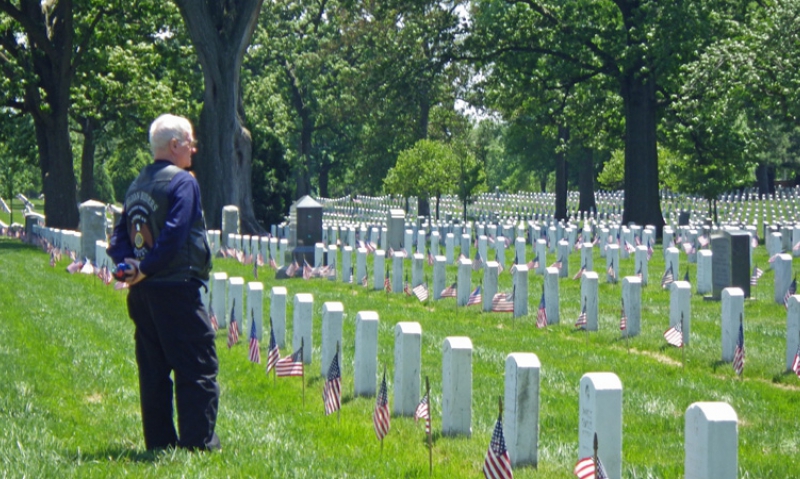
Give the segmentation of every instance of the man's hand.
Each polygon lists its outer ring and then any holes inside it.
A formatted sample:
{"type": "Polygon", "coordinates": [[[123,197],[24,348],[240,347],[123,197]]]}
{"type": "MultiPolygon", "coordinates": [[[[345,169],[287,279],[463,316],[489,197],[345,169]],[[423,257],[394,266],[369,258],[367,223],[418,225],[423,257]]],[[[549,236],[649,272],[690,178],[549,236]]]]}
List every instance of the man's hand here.
{"type": "Polygon", "coordinates": [[[126,274],[125,282],[132,286],[138,283],[146,278],[146,275],[140,271],[139,267],[140,261],[132,258],[126,258],[125,263],[131,266],[130,274],[126,274]]]}

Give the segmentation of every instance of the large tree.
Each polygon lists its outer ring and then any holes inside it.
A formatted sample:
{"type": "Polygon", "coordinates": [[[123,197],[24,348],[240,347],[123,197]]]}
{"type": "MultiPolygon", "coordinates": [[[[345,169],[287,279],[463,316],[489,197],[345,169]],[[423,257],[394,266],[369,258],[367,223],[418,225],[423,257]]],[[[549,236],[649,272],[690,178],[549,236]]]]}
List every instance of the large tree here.
{"type": "Polygon", "coordinates": [[[241,227],[244,232],[258,232],[262,231],[255,217],[252,196],[252,140],[249,132],[245,127],[244,109],[240,81],[240,71],[244,55],[253,35],[263,0],[206,0],[200,1],[176,0],[203,70],[204,86],[203,106],[196,134],[199,141],[199,149],[195,156],[194,163],[201,189],[208,228],[220,228],[222,209],[225,205],[233,204],[239,206],[241,227]]]}
{"type": "Polygon", "coordinates": [[[5,106],[31,115],[34,124],[45,203],[46,224],[53,227],[75,229],[78,225],[76,182],[69,131],[68,113],[70,106],[70,89],[77,65],[88,46],[98,23],[113,5],[90,0],[55,0],[51,1],[21,0],[17,2],[0,0],[0,67],[4,72],[2,100],[5,106]]]}
{"type": "Polygon", "coordinates": [[[488,0],[476,2],[473,12],[474,22],[475,56],[490,60],[485,71],[490,74],[495,63],[520,64],[520,59],[527,60],[517,70],[517,78],[525,82],[530,75],[540,80],[539,92],[591,83],[596,95],[619,95],[625,123],[625,208],[623,221],[655,225],[660,228],[664,224],[658,190],[657,132],[665,101],[679,83],[679,67],[723,31],[725,20],[733,17],[743,7],[735,2],[708,0],[700,2],[658,2],[654,0],[585,0],[570,2],[543,0],[488,0]]]}

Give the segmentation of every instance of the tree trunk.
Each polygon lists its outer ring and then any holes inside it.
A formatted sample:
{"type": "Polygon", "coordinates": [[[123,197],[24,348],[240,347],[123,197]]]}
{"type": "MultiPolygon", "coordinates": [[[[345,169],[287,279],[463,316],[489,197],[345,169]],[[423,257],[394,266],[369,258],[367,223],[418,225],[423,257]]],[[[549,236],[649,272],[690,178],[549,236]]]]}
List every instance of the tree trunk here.
{"type": "Polygon", "coordinates": [[[325,160],[319,167],[319,177],[318,181],[319,187],[319,196],[323,198],[330,198],[329,183],[331,164],[325,160]]]}
{"type": "Polygon", "coordinates": [[[77,229],[79,221],[76,192],[76,183],[68,125],[68,112],[70,104],[70,89],[73,70],[71,65],[74,40],[73,21],[73,5],[71,0],[66,0],[56,4],[45,16],[43,7],[35,2],[22,2],[20,6],[22,15],[37,29],[26,26],[28,45],[32,46],[31,54],[33,70],[39,82],[27,83],[25,90],[25,106],[32,115],[35,130],[44,197],[45,222],[47,226],[62,229],[77,229]],[[45,29],[48,33],[46,39],[40,35],[45,29]]]}
{"type": "MultiPolygon", "coordinates": [[[[567,210],[567,176],[566,153],[562,147],[556,153],[556,168],[555,191],[555,220],[567,220],[568,215],[567,210]]],[[[569,136],[569,128],[559,125],[558,130],[560,144],[567,144],[569,136]]]]}
{"type": "Polygon", "coordinates": [[[579,162],[580,165],[578,173],[579,179],[579,211],[588,213],[596,209],[596,205],[594,185],[594,173],[593,150],[588,147],[584,147],[579,162]]]}
{"type": "Polygon", "coordinates": [[[420,196],[417,200],[418,205],[417,206],[417,216],[430,216],[430,200],[426,197],[420,196]]]}
{"type": "Polygon", "coordinates": [[[639,74],[633,67],[623,75],[621,88],[625,112],[625,188],[623,223],[634,223],[642,226],[651,224],[656,226],[658,235],[660,238],[664,224],[659,195],[657,145],[656,133],[657,119],[656,90],[655,79],[650,75],[639,74]]]}
{"type": "Polygon", "coordinates": [[[297,112],[301,120],[301,128],[298,149],[300,164],[296,170],[296,187],[295,198],[298,199],[306,195],[311,195],[311,174],[312,142],[314,129],[313,122],[310,116],[310,112],[303,106],[301,101],[297,112]]]}
{"type": "Polygon", "coordinates": [[[82,147],[81,162],[81,180],[79,200],[82,202],[90,200],[95,196],[94,175],[94,161],[96,146],[95,139],[96,121],[88,117],[81,119],[82,132],[84,139],[82,147]]]}
{"type": "Polygon", "coordinates": [[[233,204],[239,207],[241,228],[243,233],[261,233],[262,229],[255,218],[252,197],[252,143],[249,131],[244,126],[244,114],[240,86],[240,72],[243,55],[251,40],[263,0],[231,0],[224,2],[195,2],[188,0],[176,0],[203,70],[204,80],[204,101],[196,136],[199,142],[199,147],[193,161],[201,190],[206,221],[208,228],[221,228],[222,207],[233,204]]]}

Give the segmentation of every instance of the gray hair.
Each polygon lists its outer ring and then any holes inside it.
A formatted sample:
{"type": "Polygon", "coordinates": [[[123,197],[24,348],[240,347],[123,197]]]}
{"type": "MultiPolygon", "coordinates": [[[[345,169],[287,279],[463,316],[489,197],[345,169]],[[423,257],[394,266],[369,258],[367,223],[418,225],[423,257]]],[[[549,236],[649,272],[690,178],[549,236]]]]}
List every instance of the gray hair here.
{"type": "Polygon", "coordinates": [[[159,151],[167,147],[169,143],[173,138],[183,141],[193,130],[190,121],[186,118],[170,114],[163,114],[154,120],[150,127],[149,134],[149,139],[151,150],[154,155],[159,151]]]}

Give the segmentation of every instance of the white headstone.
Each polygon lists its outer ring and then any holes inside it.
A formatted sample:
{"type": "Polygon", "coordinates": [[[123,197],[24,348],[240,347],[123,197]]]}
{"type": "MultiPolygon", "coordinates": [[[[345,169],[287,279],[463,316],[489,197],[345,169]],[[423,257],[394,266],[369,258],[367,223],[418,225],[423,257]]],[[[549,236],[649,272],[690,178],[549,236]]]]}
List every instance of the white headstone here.
{"type": "Polygon", "coordinates": [[[376,392],[377,363],[379,316],[376,311],[361,311],[356,316],[355,347],[354,378],[354,396],[375,396],[376,392]]]}
{"type": "Polygon", "coordinates": [[[234,247],[234,245],[229,242],[230,235],[239,234],[240,229],[239,218],[239,210],[237,206],[233,205],[228,205],[223,207],[222,214],[222,227],[221,238],[224,243],[223,246],[234,247]]]}
{"type": "Polygon", "coordinates": [[[512,353],[507,356],[505,364],[505,401],[504,436],[513,468],[530,465],[536,467],[538,463],[540,376],[541,365],[537,356],[532,353],[512,353]]]}
{"type": "Polygon", "coordinates": [[[302,342],[303,348],[303,364],[311,364],[312,360],[313,342],[313,295],[306,293],[297,293],[294,298],[293,321],[292,329],[293,335],[292,341],[293,351],[299,350],[302,342]]]}
{"type": "Polygon", "coordinates": [[[394,362],[395,371],[394,378],[394,398],[393,411],[395,415],[406,416],[413,416],[419,401],[421,364],[421,336],[422,332],[421,325],[416,322],[398,322],[395,327],[395,339],[394,362]]]}
{"type": "Polygon", "coordinates": [[[703,249],[697,252],[697,264],[696,287],[697,294],[708,294],[712,293],[713,286],[712,279],[712,261],[713,255],[711,250],[703,249]]]}
{"type": "MultiPolygon", "coordinates": [[[[343,346],[342,339],[343,323],[344,315],[343,310],[344,308],[342,302],[324,302],[322,312],[322,331],[321,360],[320,364],[321,368],[321,376],[327,377],[328,370],[335,354],[337,343],[341,351],[343,346]]],[[[341,361],[342,357],[340,353],[340,369],[342,366],[341,361]]]]}
{"type": "Polygon", "coordinates": [[[579,438],[578,455],[580,459],[594,455],[594,438],[596,433],[598,441],[598,455],[610,479],[620,479],[622,466],[622,383],[616,374],[608,372],[594,372],[584,374],[580,382],[579,409],[580,413],[579,424],[579,438]]]}
{"type": "Polygon", "coordinates": [[[581,249],[581,261],[580,265],[585,268],[586,271],[594,271],[593,262],[593,251],[594,249],[592,243],[587,242],[582,244],[581,249]]]}
{"type": "Polygon", "coordinates": [[[772,264],[774,272],[774,301],[779,304],[783,304],[785,296],[792,280],[792,255],[784,253],[778,255],[772,264]]]}
{"type": "Polygon", "coordinates": [[[445,240],[446,260],[447,264],[453,264],[454,260],[454,247],[455,237],[453,233],[447,233],[445,240]]]}
{"type": "Polygon", "coordinates": [[[87,258],[96,266],[102,266],[97,263],[96,250],[96,242],[99,240],[105,241],[107,221],[105,204],[94,200],[90,200],[83,203],[79,206],[80,223],[79,227],[81,234],[80,257],[87,258]]]}
{"type": "Polygon", "coordinates": [[[270,318],[272,322],[272,326],[276,341],[277,347],[284,349],[286,346],[286,310],[287,288],[280,286],[275,286],[271,288],[270,307],[270,318]]]}
{"type": "Polygon", "coordinates": [[[544,239],[540,239],[536,241],[535,246],[534,256],[538,261],[538,265],[535,269],[535,272],[544,276],[547,265],[546,263],[547,259],[546,254],[547,244],[544,239]]]}
{"type": "Polygon", "coordinates": [[[247,299],[247,309],[246,320],[247,328],[245,329],[248,340],[251,329],[251,322],[255,322],[256,328],[256,336],[261,343],[263,336],[263,295],[264,285],[260,282],[248,282],[247,285],[248,294],[247,299]]]}
{"type": "Polygon", "coordinates": [[[404,257],[404,252],[395,251],[392,260],[392,292],[399,294],[403,293],[404,289],[403,263],[404,257]]]}
{"type": "Polygon", "coordinates": [[[598,294],[598,286],[599,280],[597,272],[585,272],[581,278],[581,295],[580,308],[586,308],[587,323],[585,329],[589,331],[598,331],[598,319],[599,315],[598,294]]]}
{"type": "Polygon", "coordinates": [[[684,439],[685,453],[685,468],[684,475],[685,479],[734,479],[738,477],[738,418],[736,412],[729,404],[721,402],[696,402],[689,406],[685,415],[685,435],[684,439]]]}
{"type": "Polygon", "coordinates": [[[484,312],[489,312],[492,308],[492,301],[495,295],[498,291],[498,263],[494,261],[487,261],[483,273],[482,307],[484,312]]]}
{"type": "Polygon", "coordinates": [[[744,292],[741,288],[735,287],[730,287],[722,289],[721,298],[722,314],[721,321],[721,329],[722,361],[729,362],[733,362],[735,348],[738,338],[738,332],[741,318],[744,311],[744,292]]]}
{"type": "Polygon", "coordinates": [[[682,331],[683,341],[684,346],[689,344],[691,324],[691,286],[689,282],[683,281],[676,281],[672,283],[670,291],[670,320],[669,324],[671,328],[679,324],[682,331]]]}
{"type": "Polygon", "coordinates": [[[447,337],[444,342],[442,361],[443,365],[442,378],[442,433],[449,436],[458,435],[471,436],[472,369],[472,341],[467,337],[447,337]]]}
{"type": "Polygon", "coordinates": [[[433,276],[433,287],[432,291],[434,300],[440,299],[441,293],[448,286],[446,275],[446,257],[444,256],[438,255],[434,257],[433,276]]]}
{"type": "Polygon", "coordinates": [[[468,259],[461,259],[458,264],[457,291],[457,306],[466,306],[471,290],[472,261],[468,259]]]}
{"type": "Polygon", "coordinates": [[[230,316],[233,309],[237,323],[237,327],[240,338],[242,336],[245,321],[244,320],[244,278],[240,277],[230,277],[228,283],[228,301],[226,309],[227,317],[227,324],[230,324],[231,320],[230,316]]]}
{"type": "Polygon", "coordinates": [[[216,272],[211,275],[212,292],[211,303],[211,307],[217,320],[219,328],[227,328],[227,312],[228,308],[227,295],[228,275],[224,272],[216,272]]]}
{"type": "Polygon", "coordinates": [[[413,256],[412,267],[411,288],[415,287],[425,282],[424,271],[425,255],[421,253],[415,253],[413,256]]]}
{"type": "Polygon", "coordinates": [[[622,333],[623,336],[636,336],[640,334],[641,328],[641,294],[642,288],[641,279],[637,276],[627,276],[623,278],[622,297],[622,303],[621,308],[624,308],[624,312],[626,317],[626,328],[622,333]]]}
{"type": "Polygon", "coordinates": [[[528,267],[524,264],[518,265],[514,274],[514,307],[513,316],[516,318],[526,316],[528,313],[528,267]]]}
{"type": "Polygon", "coordinates": [[[376,250],[374,255],[373,262],[373,290],[382,290],[384,287],[384,283],[386,271],[385,266],[385,250],[376,250]]]}
{"type": "Polygon", "coordinates": [[[786,367],[788,371],[791,367],[800,345],[800,295],[793,295],[789,297],[787,315],[786,338],[786,367]]]}
{"type": "Polygon", "coordinates": [[[548,325],[557,324],[560,322],[559,309],[559,296],[558,269],[553,267],[546,268],[544,281],[545,307],[548,325]]]}

